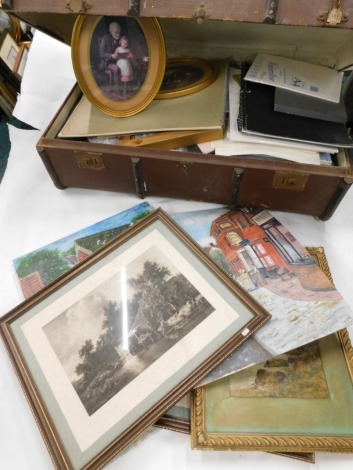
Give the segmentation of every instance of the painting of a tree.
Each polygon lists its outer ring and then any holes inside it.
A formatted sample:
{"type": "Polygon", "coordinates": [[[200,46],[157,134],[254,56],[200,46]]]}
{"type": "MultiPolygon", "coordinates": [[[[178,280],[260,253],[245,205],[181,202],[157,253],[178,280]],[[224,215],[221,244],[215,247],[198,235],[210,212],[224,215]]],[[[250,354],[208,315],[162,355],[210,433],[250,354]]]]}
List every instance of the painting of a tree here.
{"type": "MultiPolygon", "coordinates": [[[[71,381],[87,412],[91,415],[174,345],[203,320],[214,311],[213,307],[157,247],[153,247],[127,266],[126,286],[128,291],[127,303],[124,308],[128,313],[127,325],[122,321],[124,305],[119,290],[121,279],[120,274],[95,289],[81,305],[73,306],[69,313],[63,313],[71,320],[58,322],[58,326],[48,328],[47,335],[55,348],[58,332],[65,339],[65,329],[72,325],[73,316],[87,320],[87,308],[92,309],[91,318],[96,322],[100,319],[99,334],[84,337],[77,344],[74,374],[71,381]]],[[[58,354],[64,362],[72,361],[63,350],[63,344],[57,346],[58,354]]]]}
{"type": "Polygon", "coordinates": [[[38,271],[44,284],[46,285],[53,281],[70,269],[70,267],[63,257],[61,252],[57,249],[48,250],[46,249],[31,253],[21,259],[17,268],[17,273],[20,279],[21,278],[38,271]]]}
{"type": "Polygon", "coordinates": [[[94,356],[93,352],[94,346],[91,339],[87,339],[79,352],[79,355],[82,360],[82,362],[77,365],[76,370],[76,374],[84,376],[87,381],[92,377],[92,375],[94,368],[94,362],[93,360],[94,356]]]}
{"type": "Polygon", "coordinates": [[[136,277],[129,280],[129,284],[135,292],[135,301],[138,297],[138,302],[139,308],[138,313],[151,327],[157,331],[160,329],[164,332],[164,327],[165,315],[171,306],[168,302],[168,299],[164,297],[162,293],[166,282],[166,278],[170,276],[170,272],[167,267],[161,266],[154,262],[146,261],[144,264],[142,273],[136,277]]]}
{"type": "Polygon", "coordinates": [[[221,268],[231,276],[233,275],[233,272],[228,263],[222,250],[216,247],[212,246],[213,247],[209,250],[209,254],[221,268]]]}

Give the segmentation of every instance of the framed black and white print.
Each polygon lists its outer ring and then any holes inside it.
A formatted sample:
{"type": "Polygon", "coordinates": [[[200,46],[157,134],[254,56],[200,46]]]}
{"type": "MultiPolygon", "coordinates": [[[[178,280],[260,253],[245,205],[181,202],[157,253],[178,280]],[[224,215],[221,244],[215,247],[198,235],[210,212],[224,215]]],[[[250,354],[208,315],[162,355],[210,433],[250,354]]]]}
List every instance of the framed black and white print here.
{"type": "Polygon", "coordinates": [[[241,288],[173,222],[165,212],[158,209],[128,229],[89,258],[7,314],[1,321],[1,332],[14,366],[56,467],[72,469],[97,469],[105,464],[191,390],[202,377],[257,329],[269,318],[269,314],[241,288]]]}

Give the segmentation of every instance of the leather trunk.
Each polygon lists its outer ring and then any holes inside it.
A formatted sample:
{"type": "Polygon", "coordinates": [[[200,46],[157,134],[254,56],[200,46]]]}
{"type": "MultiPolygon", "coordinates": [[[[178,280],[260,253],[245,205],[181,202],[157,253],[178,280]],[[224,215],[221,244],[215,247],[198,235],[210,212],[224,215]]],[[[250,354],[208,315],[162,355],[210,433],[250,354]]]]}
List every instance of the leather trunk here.
{"type": "MultiPolygon", "coordinates": [[[[309,214],[324,220],[330,218],[353,181],[352,151],[344,149],[339,152],[336,165],[330,167],[284,161],[267,161],[260,158],[226,157],[188,152],[179,152],[146,148],[128,148],[69,139],[60,139],[56,136],[82,94],[76,86],[39,141],[37,149],[57,188],[77,187],[131,193],[135,193],[140,197],[161,196],[226,204],[230,207],[245,206],[309,214]]],[[[131,0],[118,2],[90,0],[45,1],[41,0],[5,0],[2,5],[21,19],[69,44],[73,25],[78,14],[154,17],[159,19],[163,32],[168,56],[194,56],[208,58],[225,58],[234,63],[253,60],[258,51],[286,56],[344,70],[353,64],[353,2],[312,1],[289,2],[260,0],[228,1],[221,2],[205,1],[201,4],[194,1],[167,2],[161,1],[139,3],[131,0]]]]}

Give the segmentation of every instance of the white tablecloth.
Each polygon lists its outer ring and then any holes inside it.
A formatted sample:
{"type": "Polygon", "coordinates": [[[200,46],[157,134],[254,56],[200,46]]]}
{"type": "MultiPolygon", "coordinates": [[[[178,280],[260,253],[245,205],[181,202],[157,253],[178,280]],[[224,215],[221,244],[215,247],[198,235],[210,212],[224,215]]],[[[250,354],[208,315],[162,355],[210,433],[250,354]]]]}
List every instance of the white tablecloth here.
{"type": "MultiPolygon", "coordinates": [[[[40,83],[33,79],[28,94],[21,95],[21,108],[17,116],[41,130],[20,130],[10,125],[12,147],[7,169],[0,187],[0,315],[4,315],[23,299],[17,286],[12,266],[12,259],[141,202],[137,197],[123,194],[74,189],[60,191],[55,188],[36,151],[35,145],[51,116],[60,103],[62,96],[57,96],[59,86],[65,96],[65,88],[71,86],[72,77],[69,65],[68,73],[56,84],[54,75],[50,79],[57,105],[46,109],[45,102],[32,106],[36,91],[40,94],[40,83]]],[[[236,470],[252,470],[256,468],[263,470],[294,470],[314,468],[310,464],[262,452],[203,452],[190,450],[190,436],[160,429],[153,429],[150,433],[108,464],[107,468],[155,470],[205,470],[209,469],[236,470]]],[[[6,470],[46,470],[53,467],[50,458],[20,386],[1,342],[0,347],[0,468],[6,470]]],[[[272,212],[305,246],[323,246],[337,288],[353,308],[353,252],[351,248],[353,237],[353,189],[344,199],[332,218],[325,223],[308,216],[276,212],[272,212]]],[[[315,467],[321,470],[351,470],[353,465],[353,455],[318,454],[315,467]]],[[[35,56],[36,61],[31,73],[41,69],[40,81],[48,79],[43,71],[49,69],[45,67],[46,53],[55,54],[56,44],[38,34],[33,50],[42,53],[35,56]]],[[[160,206],[170,212],[216,207],[216,205],[149,197],[148,202],[155,207],[160,206]]],[[[65,51],[59,57],[64,67],[69,63],[69,52],[65,51]]],[[[64,70],[60,63],[56,63],[57,70],[64,70]]],[[[46,102],[51,99],[46,94],[46,102]]],[[[62,44],[58,48],[62,53],[62,44]]],[[[51,90],[46,86],[46,93],[51,90]]]]}

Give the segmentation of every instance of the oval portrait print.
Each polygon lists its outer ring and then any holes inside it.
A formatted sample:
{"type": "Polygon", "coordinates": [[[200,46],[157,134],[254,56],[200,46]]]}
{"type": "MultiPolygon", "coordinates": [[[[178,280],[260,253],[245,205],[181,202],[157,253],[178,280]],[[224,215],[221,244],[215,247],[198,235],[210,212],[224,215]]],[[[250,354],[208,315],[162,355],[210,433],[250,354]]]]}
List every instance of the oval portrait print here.
{"type": "Polygon", "coordinates": [[[94,17],[79,16],[75,24],[72,39],[72,57],[75,74],[79,85],[86,97],[95,107],[108,114],[120,117],[130,116],[143,110],[154,98],[158,92],[163,79],[166,60],[165,47],[162,31],[157,19],[102,16],[94,17]]]}

